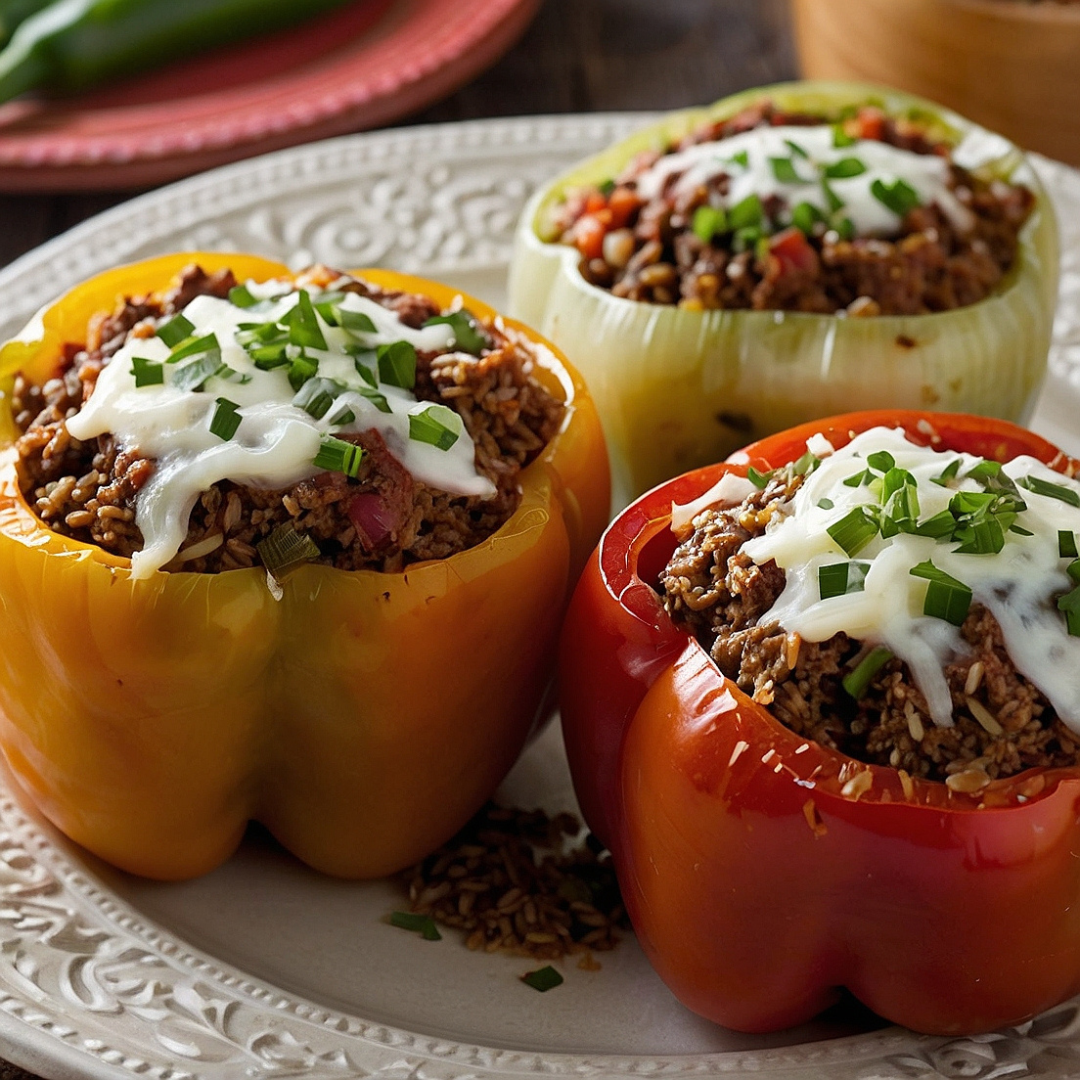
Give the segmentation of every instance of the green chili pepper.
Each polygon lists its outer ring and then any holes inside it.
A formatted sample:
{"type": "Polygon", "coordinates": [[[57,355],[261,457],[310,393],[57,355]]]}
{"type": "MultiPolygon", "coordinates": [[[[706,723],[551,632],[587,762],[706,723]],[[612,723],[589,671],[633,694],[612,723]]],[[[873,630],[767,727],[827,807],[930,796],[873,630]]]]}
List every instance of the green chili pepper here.
{"type": "Polygon", "coordinates": [[[54,0],[0,0],[0,47],[6,44],[10,39],[15,29],[24,21],[50,4],[54,0]]]}
{"type": "MultiPolygon", "coordinates": [[[[0,53],[0,103],[31,89],[43,88],[52,91],[79,91],[108,80],[165,65],[197,52],[282,28],[342,5],[347,0],[56,0],[30,15],[15,29],[7,46],[0,53]]],[[[11,7],[28,7],[31,0],[11,1],[11,7]]]]}

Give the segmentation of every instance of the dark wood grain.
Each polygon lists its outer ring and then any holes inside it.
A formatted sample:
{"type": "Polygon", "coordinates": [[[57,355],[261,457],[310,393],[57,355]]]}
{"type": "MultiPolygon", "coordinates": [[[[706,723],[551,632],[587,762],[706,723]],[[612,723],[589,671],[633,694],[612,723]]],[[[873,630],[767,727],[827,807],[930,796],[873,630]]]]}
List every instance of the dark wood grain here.
{"type": "MultiPolygon", "coordinates": [[[[571,112],[668,109],[708,102],[740,89],[795,77],[795,64],[785,0],[547,0],[520,42],[493,68],[443,101],[401,122],[407,124],[443,122],[486,117],[571,112]]],[[[130,197],[130,193],[97,193],[81,195],[0,195],[0,266],[6,263],[95,214],[130,197]]],[[[0,1080],[25,1080],[33,1075],[0,1060],[0,1080]]]]}

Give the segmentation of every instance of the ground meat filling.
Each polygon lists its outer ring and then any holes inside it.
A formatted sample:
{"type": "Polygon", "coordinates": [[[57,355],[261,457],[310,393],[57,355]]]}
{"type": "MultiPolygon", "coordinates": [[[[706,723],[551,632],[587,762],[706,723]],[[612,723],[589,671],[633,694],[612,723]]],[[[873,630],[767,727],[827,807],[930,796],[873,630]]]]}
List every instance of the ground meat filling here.
{"type": "Polygon", "coordinates": [[[904,663],[895,657],[886,662],[857,701],[842,687],[842,679],[866,652],[865,646],[841,633],[823,642],[807,642],[784,632],[768,613],[785,586],[785,573],[772,562],[757,567],[740,549],[747,540],[764,532],[771,515],[793,494],[802,478],[778,478],[738,507],[709,509],[695,518],[693,531],[678,544],[660,580],[665,606],[672,618],[700,640],[722,672],[792,730],[858,760],[905,770],[909,775],[943,781],[960,790],[979,790],[986,782],[1033,767],[1075,765],[1080,748],[1080,739],[1059,720],[1044,695],[1016,669],[1005,650],[998,623],[984,606],[973,604],[961,630],[971,654],[944,669],[952,696],[954,727],[935,726],[926,703],[904,663]]]}
{"type": "MultiPolygon", "coordinates": [[[[494,498],[452,495],[415,480],[390,453],[375,430],[345,437],[365,448],[358,477],[322,471],[286,490],[266,490],[222,481],[203,493],[191,512],[187,535],[179,555],[166,568],[210,573],[259,564],[257,544],[284,524],[312,537],[321,552],[320,562],[342,568],[396,571],[418,560],[444,558],[479,543],[505,523],[520,503],[519,473],[559,430],[564,406],[534,377],[532,355],[516,340],[487,325],[490,346],[479,354],[418,352],[416,397],[455,408],[474,442],[477,471],[497,486],[494,498]]],[[[225,298],[236,282],[229,271],[207,274],[195,266],[183,272],[175,288],[157,298],[128,299],[112,312],[92,318],[85,343],[66,346],[60,371],[41,387],[19,376],[12,395],[14,417],[22,436],[17,440],[19,485],[28,503],[51,529],[125,557],[142,548],[143,539],[135,521],[135,499],[154,469],[154,460],[119,446],[109,434],[84,443],[71,437],[65,423],[89,397],[101,369],[130,336],[148,336],[154,332],[150,320],[178,313],[198,294],[225,298]]],[[[364,294],[394,311],[403,322],[416,329],[440,310],[426,297],[380,290],[358,280],[342,286],[330,271],[311,283],[364,294]]]]}
{"type": "MultiPolygon", "coordinates": [[[[1035,202],[1026,187],[987,181],[952,163],[949,182],[954,195],[971,213],[975,227],[961,233],[937,205],[918,206],[906,213],[896,237],[846,239],[820,222],[808,234],[787,227],[784,209],[775,197],[763,201],[772,237],[743,251],[728,240],[704,240],[692,228],[695,211],[710,202],[707,184],[676,197],[671,180],[657,198],[643,199],[636,192],[636,179],[662,156],[658,151],[639,154],[606,191],[596,188],[570,190],[545,230],[546,236],[582,249],[581,273],[587,281],[628,299],[697,309],[783,310],[863,316],[924,314],[964,307],[987,297],[999,284],[1015,260],[1020,231],[1035,202]]],[[[766,103],[700,130],[668,149],[669,154],[694,144],[719,140],[765,125],[820,125],[824,117],[785,113],[766,103]]],[[[933,142],[912,122],[886,117],[875,109],[864,109],[850,122],[857,133],[917,153],[950,156],[947,145],[933,142]]],[[[728,181],[723,174],[714,181],[722,194],[728,181]]]]}

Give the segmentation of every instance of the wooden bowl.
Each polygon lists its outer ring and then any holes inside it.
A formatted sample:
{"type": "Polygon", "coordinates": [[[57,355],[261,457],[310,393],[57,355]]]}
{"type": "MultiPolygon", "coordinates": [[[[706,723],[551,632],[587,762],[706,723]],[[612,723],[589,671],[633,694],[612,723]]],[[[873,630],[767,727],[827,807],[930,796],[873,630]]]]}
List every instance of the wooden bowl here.
{"type": "Polygon", "coordinates": [[[802,74],[813,79],[856,79],[891,85],[936,100],[1028,149],[1080,166],[1080,6],[1048,2],[1025,3],[1020,0],[790,0],[802,74]]]}

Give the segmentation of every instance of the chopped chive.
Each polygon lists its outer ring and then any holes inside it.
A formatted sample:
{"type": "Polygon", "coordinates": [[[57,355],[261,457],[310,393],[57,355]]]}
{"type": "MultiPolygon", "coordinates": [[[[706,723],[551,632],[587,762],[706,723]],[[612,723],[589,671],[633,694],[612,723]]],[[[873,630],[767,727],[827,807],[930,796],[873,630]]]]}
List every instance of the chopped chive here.
{"type": "Polygon", "coordinates": [[[338,305],[333,307],[333,311],[337,324],[347,331],[359,333],[375,333],[377,329],[371,317],[365,313],[348,309],[338,305]]]}
{"type": "Polygon", "coordinates": [[[281,581],[287,574],[301,565],[320,557],[321,553],[315,541],[306,533],[297,532],[291,524],[279,525],[267,538],[255,544],[262,562],[271,576],[281,581]]]}
{"type": "Polygon", "coordinates": [[[764,489],[774,474],[774,469],[767,472],[762,472],[751,466],[747,470],[747,478],[754,486],[760,490],[764,489]]]}
{"type": "Polygon", "coordinates": [[[833,190],[826,178],[822,178],[821,185],[830,213],[835,214],[845,206],[844,200],[839,197],[833,190]]]}
{"type": "Polygon", "coordinates": [[[764,220],[764,213],[762,204],[759,197],[755,194],[751,194],[739,202],[728,211],[728,217],[730,228],[738,232],[744,229],[756,229],[760,231],[760,227],[764,220]]]}
{"type": "Polygon", "coordinates": [[[912,186],[902,179],[898,178],[891,184],[887,184],[880,179],[875,179],[871,185],[871,193],[876,199],[899,217],[904,218],[908,213],[919,205],[919,196],[912,186]]]}
{"type": "Polygon", "coordinates": [[[1080,559],[1077,559],[1070,564],[1067,568],[1067,574],[1074,583],[1080,585],[1080,559]]]}
{"type": "Polygon", "coordinates": [[[817,469],[821,463],[821,459],[810,451],[806,451],[792,464],[791,468],[793,475],[808,475],[817,469]]]}
{"type": "Polygon", "coordinates": [[[820,508],[825,509],[833,509],[835,505],[834,501],[824,496],[823,498],[819,499],[816,505],[820,508]]]}
{"type": "Polygon", "coordinates": [[[355,478],[358,474],[364,451],[359,445],[331,436],[325,436],[321,441],[319,450],[313,462],[316,467],[336,472],[340,472],[351,478],[355,478]]]}
{"type": "Polygon", "coordinates": [[[775,179],[780,183],[796,184],[802,182],[791,157],[770,157],[769,162],[775,179]]]}
{"type": "Polygon", "coordinates": [[[797,204],[792,212],[792,224],[801,231],[808,236],[812,235],[816,225],[824,220],[824,217],[819,209],[808,202],[804,201],[797,204]]]}
{"type": "Polygon", "coordinates": [[[286,330],[275,322],[266,322],[262,323],[240,323],[237,327],[236,340],[246,348],[253,345],[270,343],[281,344],[288,342],[288,334],[286,330]]]}
{"type": "Polygon", "coordinates": [[[195,328],[194,324],[183,315],[179,314],[157,328],[156,335],[171,349],[182,342],[192,334],[195,328]]]}
{"type": "Polygon", "coordinates": [[[1029,475],[1022,482],[1027,489],[1037,494],[1056,499],[1075,507],[1080,507],[1080,493],[1071,488],[1044,480],[1038,477],[1029,475]]]}
{"type": "Polygon", "coordinates": [[[246,309],[255,306],[259,301],[250,291],[246,285],[240,284],[230,289],[228,295],[228,299],[234,306],[246,309]]]}
{"type": "Polygon", "coordinates": [[[869,454],[866,460],[869,467],[880,473],[885,473],[894,468],[895,468],[895,459],[891,453],[887,451],[880,451],[869,454]]]}
{"type": "Polygon", "coordinates": [[[347,406],[345,406],[331,418],[328,422],[330,426],[341,427],[346,426],[355,422],[356,416],[353,410],[347,406]]]}
{"type": "Polygon", "coordinates": [[[312,304],[314,309],[329,326],[340,326],[341,324],[337,307],[345,297],[345,293],[338,291],[330,291],[320,293],[312,297],[312,304]]]}
{"type": "Polygon", "coordinates": [[[424,940],[435,941],[441,940],[441,935],[432,916],[399,911],[395,911],[390,916],[389,921],[392,926],[408,930],[412,932],[419,933],[424,940]]]}
{"type": "Polygon", "coordinates": [[[851,558],[878,534],[879,528],[878,523],[867,507],[860,506],[853,509],[841,519],[826,529],[827,533],[840,548],[851,558]]]}
{"type": "Polygon", "coordinates": [[[288,376],[290,384],[294,391],[298,391],[307,380],[315,376],[318,370],[318,360],[304,354],[289,361],[289,369],[288,376]]]}
{"type": "Polygon", "coordinates": [[[819,566],[818,574],[819,595],[822,600],[838,597],[851,592],[862,591],[869,564],[864,562],[856,562],[852,561],[819,566]]]}
{"type": "Polygon", "coordinates": [[[180,345],[172,349],[167,362],[173,364],[192,356],[220,349],[218,340],[214,332],[199,338],[191,338],[186,340],[180,345]]]}
{"type": "Polygon", "coordinates": [[[321,419],[328,411],[336,399],[347,387],[333,379],[313,377],[304,382],[293,398],[292,403],[302,409],[315,419],[321,419]]]}
{"type": "Polygon", "coordinates": [[[726,211],[722,208],[703,205],[695,209],[691,224],[691,228],[695,235],[704,243],[710,243],[716,235],[728,232],[728,221],[726,211]]]}
{"type": "Polygon", "coordinates": [[[852,475],[844,479],[842,482],[845,486],[856,488],[862,486],[872,479],[872,475],[868,469],[852,475]]]}
{"type": "Polygon", "coordinates": [[[391,413],[392,410],[385,395],[372,388],[365,387],[357,388],[356,392],[366,399],[372,402],[378,410],[384,413],[391,413]]]}
{"type": "Polygon", "coordinates": [[[241,418],[238,413],[239,405],[224,397],[218,397],[213,415],[210,424],[210,432],[224,441],[230,440],[235,434],[241,422],[241,418]]]}
{"type": "MultiPolygon", "coordinates": [[[[1080,637],[1080,584],[1060,597],[1057,602],[1058,609],[1064,613],[1066,617],[1067,632],[1071,636],[1080,637]]],[[[1073,580],[1078,580],[1074,575],[1073,580]]]]}
{"type": "Polygon", "coordinates": [[[1015,524],[1009,526],[1008,531],[1018,535],[1031,537],[1035,535],[1034,533],[1015,524]]]}
{"type": "Polygon", "coordinates": [[[1077,547],[1076,533],[1070,530],[1059,530],[1058,537],[1059,556],[1063,558],[1077,558],[1080,554],[1077,547]]]}
{"type": "Polygon", "coordinates": [[[915,535],[930,537],[937,539],[951,538],[957,525],[956,518],[948,510],[944,510],[917,524],[914,530],[915,535]]]}
{"type": "Polygon", "coordinates": [[[615,180],[611,178],[608,178],[598,185],[597,191],[604,196],[608,197],[612,194],[616,186],[615,180]]]}
{"type": "Polygon", "coordinates": [[[936,567],[930,559],[912,568],[909,572],[912,576],[923,578],[929,581],[923,609],[924,614],[947,621],[956,626],[962,625],[972,602],[972,590],[962,582],[936,567]]]}
{"type": "Polygon", "coordinates": [[[463,429],[463,425],[460,416],[447,406],[439,404],[430,404],[420,411],[409,414],[409,435],[412,440],[432,445],[443,451],[449,450],[458,440],[463,429]]]}
{"type": "Polygon", "coordinates": [[[377,350],[377,358],[379,379],[386,384],[405,389],[412,389],[415,385],[417,356],[415,348],[408,342],[403,340],[379,346],[377,350]]]}
{"type": "Polygon", "coordinates": [[[971,478],[981,482],[1000,477],[1002,467],[1001,463],[990,459],[984,459],[977,464],[964,475],[968,478],[971,478]]]}
{"type": "MultiPolygon", "coordinates": [[[[361,378],[369,387],[374,388],[378,387],[378,378],[373,367],[371,367],[364,363],[359,355],[354,358],[354,367],[356,371],[361,378]]],[[[377,364],[378,360],[376,350],[368,350],[363,356],[371,361],[372,364],[377,364]]]]}
{"type": "Polygon", "coordinates": [[[290,343],[301,348],[310,348],[323,350],[327,348],[325,338],[319,325],[318,318],[313,306],[310,294],[303,289],[297,293],[298,301],[289,311],[282,321],[288,328],[290,343]]]}
{"type": "Polygon", "coordinates": [[[136,388],[153,385],[159,385],[164,383],[164,367],[162,363],[133,355],[132,360],[131,374],[134,376],[136,388]]]}
{"type": "Polygon", "coordinates": [[[473,355],[477,355],[490,346],[490,340],[480,327],[478,320],[465,308],[451,313],[435,316],[423,322],[423,327],[442,324],[448,325],[453,333],[454,342],[457,348],[473,355]]]}
{"type": "Polygon", "coordinates": [[[268,345],[248,350],[248,354],[257,368],[265,371],[272,370],[278,367],[286,366],[291,363],[285,345],[268,345]]]}
{"type": "Polygon", "coordinates": [[[173,371],[171,382],[173,386],[182,391],[196,392],[202,390],[207,380],[221,372],[226,367],[222,361],[220,350],[214,348],[193,359],[173,371]]]}
{"type": "Polygon", "coordinates": [[[854,239],[856,232],[853,221],[848,216],[843,216],[833,222],[832,226],[841,240],[850,241],[854,239]]]}
{"type": "Polygon", "coordinates": [[[833,126],[832,133],[833,137],[832,142],[834,148],[845,148],[855,144],[860,140],[848,134],[844,129],[842,125],[837,124],[833,126]]]}
{"type": "Polygon", "coordinates": [[[795,155],[808,160],[809,155],[805,148],[796,142],[790,139],[785,139],[784,142],[795,155]]]}
{"type": "Polygon", "coordinates": [[[738,152],[729,159],[729,161],[740,166],[745,169],[749,169],[749,154],[747,150],[743,150],[738,152]]]}
{"type": "Polygon", "coordinates": [[[845,691],[853,698],[857,700],[863,696],[878,671],[892,658],[893,654],[889,649],[883,646],[878,646],[873,649],[861,660],[857,666],[842,679],[842,685],[845,691]]]}
{"type": "Polygon", "coordinates": [[[867,167],[860,159],[853,157],[844,157],[833,163],[824,166],[823,171],[824,176],[830,179],[844,179],[851,178],[861,175],[867,171],[867,167]]]}
{"type": "Polygon", "coordinates": [[[957,458],[950,462],[937,477],[932,478],[932,482],[941,486],[948,486],[949,482],[957,476],[961,463],[961,459],[957,458]]]}
{"type": "Polygon", "coordinates": [[[565,981],[563,977],[552,965],[548,965],[543,968],[532,971],[520,977],[523,983],[540,992],[545,992],[560,985],[565,981]]]}
{"type": "Polygon", "coordinates": [[[954,539],[961,541],[961,545],[953,550],[957,553],[968,554],[997,554],[1004,548],[1004,534],[1001,524],[991,516],[960,527],[954,534],[954,539]]]}

